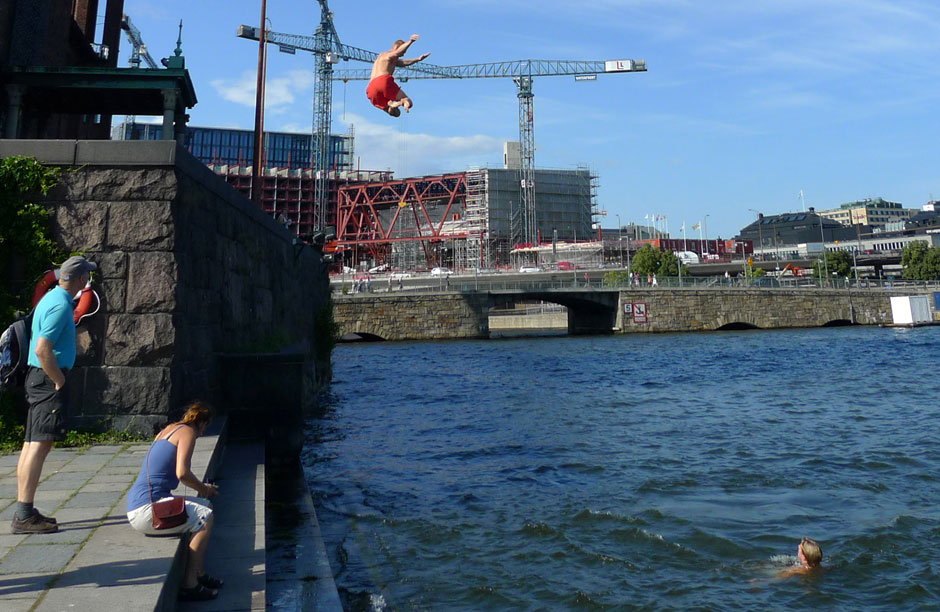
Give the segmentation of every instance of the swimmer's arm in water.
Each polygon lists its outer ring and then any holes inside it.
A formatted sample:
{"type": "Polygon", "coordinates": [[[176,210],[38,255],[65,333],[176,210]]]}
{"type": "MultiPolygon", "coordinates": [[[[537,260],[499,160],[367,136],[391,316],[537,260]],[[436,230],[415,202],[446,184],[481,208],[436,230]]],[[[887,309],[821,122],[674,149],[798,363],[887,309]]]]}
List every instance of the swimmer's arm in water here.
{"type": "Polygon", "coordinates": [[[775,578],[782,579],[789,578],[789,577],[805,575],[810,569],[802,566],[794,566],[785,569],[781,571],[776,574],[775,578]]]}

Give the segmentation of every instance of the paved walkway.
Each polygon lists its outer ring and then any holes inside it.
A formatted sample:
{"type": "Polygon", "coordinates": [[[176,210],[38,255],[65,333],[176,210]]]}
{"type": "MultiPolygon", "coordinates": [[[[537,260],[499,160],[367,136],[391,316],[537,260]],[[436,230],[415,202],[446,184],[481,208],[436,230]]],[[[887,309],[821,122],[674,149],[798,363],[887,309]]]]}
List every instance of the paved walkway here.
{"type": "MultiPolygon", "coordinates": [[[[137,444],[126,446],[97,446],[82,450],[66,449],[52,451],[46,461],[35,504],[44,513],[55,517],[60,525],[59,533],[40,535],[14,535],[9,532],[16,492],[15,468],[19,454],[0,456],[0,608],[5,612],[47,612],[92,610],[153,611],[158,602],[179,544],[179,538],[147,538],[132,530],[126,522],[124,496],[137,474],[149,445],[137,444]]],[[[222,598],[185,608],[190,610],[264,610],[264,492],[263,447],[235,447],[227,451],[219,479],[221,491],[217,501],[217,523],[209,547],[209,568],[226,580],[222,598]]],[[[218,440],[216,435],[199,438],[192,465],[196,475],[204,475],[218,440]]],[[[176,609],[175,597],[165,601],[166,609],[176,609]]],[[[184,487],[176,493],[193,494],[184,487]]]]}

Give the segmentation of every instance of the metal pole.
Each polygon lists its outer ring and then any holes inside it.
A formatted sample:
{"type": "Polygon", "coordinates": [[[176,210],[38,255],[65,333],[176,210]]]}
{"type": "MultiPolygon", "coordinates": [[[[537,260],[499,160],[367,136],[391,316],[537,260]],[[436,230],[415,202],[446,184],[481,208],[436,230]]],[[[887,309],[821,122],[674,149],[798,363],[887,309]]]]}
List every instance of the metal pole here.
{"type": "Polygon", "coordinates": [[[853,266],[855,274],[856,286],[857,289],[859,282],[859,281],[857,265],[857,249],[853,250],[853,266]]]}
{"type": "Polygon", "coordinates": [[[252,186],[251,191],[252,200],[260,206],[262,192],[261,183],[263,139],[263,115],[264,97],[266,37],[266,0],[261,0],[261,11],[256,90],[256,100],[253,142],[252,186]]]}
{"type": "Polygon", "coordinates": [[[623,259],[622,236],[622,227],[621,220],[619,214],[616,215],[618,222],[618,243],[620,259],[620,263],[621,269],[623,266],[623,259]]]}
{"type": "MultiPolygon", "coordinates": [[[[707,213],[704,217],[703,222],[704,236],[707,236],[708,232],[707,231],[707,219],[709,216],[707,213]]],[[[706,253],[702,255],[707,254],[708,250],[707,243],[707,238],[704,238],[703,242],[706,253]]],[[[717,241],[716,243],[716,255],[717,253],[717,241]]]]}
{"type": "Polygon", "coordinates": [[[826,283],[828,284],[828,265],[827,250],[825,246],[825,241],[823,229],[823,216],[816,214],[819,220],[822,245],[822,253],[825,269],[825,274],[824,278],[826,283]]]}

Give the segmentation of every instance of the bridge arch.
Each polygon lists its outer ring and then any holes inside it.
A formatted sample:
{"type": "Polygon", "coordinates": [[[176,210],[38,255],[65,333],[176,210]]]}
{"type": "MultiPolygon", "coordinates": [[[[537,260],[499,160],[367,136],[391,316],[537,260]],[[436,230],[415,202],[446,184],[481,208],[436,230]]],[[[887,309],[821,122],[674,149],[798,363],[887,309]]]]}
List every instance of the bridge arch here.
{"type": "Polygon", "coordinates": [[[752,323],[738,321],[730,322],[717,327],[716,331],[735,331],[757,329],[761,329],[756,325],[752,323]]]}
{"type": "Polygon", "coordinates": [[[490,292],[488,307],[495,308],[501,305],[537,301],[556,304],[566,307],[568,316],[568,333],[572,335],[581,334],[612,334],[616,325],[617,305],[617,295],[613,292],[604,292],[586,291],[582,292],[544,290],[540,291],[514,292],[490,292]]]}
{"type": "Polygon", "coordinates": [[[822,324],[821,327],[836,327],[851,326],[855,324],[849,319],[833,319],[822,324]]]}
{"type": "Polygon", "coordinates": [[[387,340],[379,335],[366,332],[350,332],[342,334],[339,339],[340,342],[379,342],[387,340]]]}

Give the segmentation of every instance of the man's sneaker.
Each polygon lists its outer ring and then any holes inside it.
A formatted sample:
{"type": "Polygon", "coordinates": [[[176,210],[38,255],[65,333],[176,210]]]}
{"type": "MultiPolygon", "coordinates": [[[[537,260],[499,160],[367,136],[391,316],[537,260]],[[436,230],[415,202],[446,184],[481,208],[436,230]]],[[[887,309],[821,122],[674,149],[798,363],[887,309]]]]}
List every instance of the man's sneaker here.
{"type": "Polygon", "coordinates": [[[11,532],[14,534],[39,534],[52,533],[58,530],[58,525],[38,518],[35,513],[24,519],[20,519],[15,516],[13,518],[11,532]]]}
{"type": "Polygon", "coordinates": [[[57,520],[53,517],[48,517],[42,514],[34,507],[32,511],[33,515],[39,518],[40,520],[54,524],[57,524],[57,520]]]}

